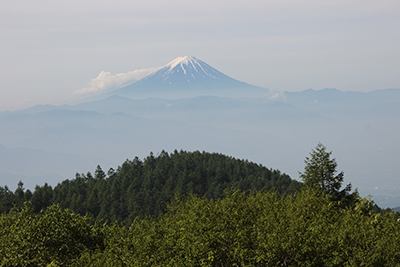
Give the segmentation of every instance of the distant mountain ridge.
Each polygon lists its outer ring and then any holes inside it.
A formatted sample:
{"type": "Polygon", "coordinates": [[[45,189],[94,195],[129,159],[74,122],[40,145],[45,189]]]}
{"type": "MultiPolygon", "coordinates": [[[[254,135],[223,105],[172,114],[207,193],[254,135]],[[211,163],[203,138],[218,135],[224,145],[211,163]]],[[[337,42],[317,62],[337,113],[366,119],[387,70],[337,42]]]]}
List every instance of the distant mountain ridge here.
{"type": "Polygon", "coordinates": [[[293,92],[285,91],[280,99],[281,100],[286,103],[301,107],[308,107],[317,106],[317,105],[326,107],[339,105],[343,107],[370,106],[385,103],[389,103],[400,102],[400,89],[392,89],[376,90],[369,92],[343,91],[333,88],[324,88],[326,89],[318,90],[309,89],[299,92],[293,92]]]}
{"type": "MultiPolygon", "coordinates": [[[[3,159],[0,169],[0,183],[16,179],[17,174],[30,189],[38,177],[43,177],[41,169],[46,169],[45,175],[54,175],[54,179],[46,181],[53,185],[59,179],[73,178],[76,171],[92,169],[98,164],[107,167],[114,166],[127,158],[142,157],[153,151],[181,149],[189,151],[210,151],[250,159],[284,171],[296,178],[303,165],[302,160],[313,146],[320,141],[337,153],[346,176],[364,194],[399,196],[398,162],[400,147],[399,139],[400,133],[400,89],[388,89],[369,92],[346,92],[330,88],[319,90],[310,89],[300,92],[276,92],[238,81],[222,73],[195,57],[180,57],[139,81],[130,85],[79,103],[58,106],[40,105],[23,110],[0,113],[0,143],[6,147],[0,147],[3,159]]],[[[396,197],[377,204],[383,208],[400,206],[396,197]]]]}

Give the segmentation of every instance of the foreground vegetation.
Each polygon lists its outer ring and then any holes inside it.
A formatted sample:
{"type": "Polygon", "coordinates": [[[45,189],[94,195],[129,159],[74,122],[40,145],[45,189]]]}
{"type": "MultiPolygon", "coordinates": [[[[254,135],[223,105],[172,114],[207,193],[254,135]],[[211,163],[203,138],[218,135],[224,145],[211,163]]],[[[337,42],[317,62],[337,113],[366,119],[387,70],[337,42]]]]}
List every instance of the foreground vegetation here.
{"type": "Polygon", "coordinates": [[[260,266],[400,266],[400,223],[394,213],[372,214],[372,203],[365,199],[359,201],[354,208],[341,208],[333,202],[327,194],[308,188],[304,188],[294,194],[284,197],[272,191],[247,194],[238,190],[228,191],[226,196],[218,201],[192,195],[185,197],[176,197],[168,207],[166,213],[158,217],[137,218],[129,228],[116,223],[106,224],[61,208],[56,204],[36,215],[28,204],[0,217],[0,244],[1,266],[42,266],[51,263],[62,266],[260,266]]]}
{"type": "MultiPolygon", "coordinates": [[[[119,222],[115,220],[107,222],[90,212],[84,215],[70,209],[64,209],[60,203],[50,205],[38,212],[32,200],[16,206],[0,217],[0,266],[222,266],[400,266],[400,224],[398,215],[390,211],[373,212],[374,203],[368,199],[359,197],[357,191],[351,192],[351,185],[343,186],[344,172],[337,173],[337,163],[320,143],[305,160],[305,171],[301,173],[302,185],[286,176],[259,165],[216,154],[177,152],[171,155],[164,153],[157,157],[150,156],[143,163],[137,159],[126,162],[115,171],[110,171],[107,178],[99,167],[92,178],[90,174],[77,176],[74,181],[68,181],[46,191],[37,188],[30,196],[33,201],[38,193],[48,204],[63,192],[67,192],[66,197],[73,193],[71,201],[79,203],[101,203],[100,198],[111,197],[110,211],[117,210],[121,213],[123,205],[130,206],[121,200],[135,199],[136,195],[130,195],[133,189],[143,202],[131,202],[138,206],[143,205],[142,210],[153,211],[129,221],[129,216],[119,222]],[[117,198],[105,194],[99,194],[100,189],[116,183],[122,191],[117,198]],[[155,213],[154,207],[162,204],[154,200],[173,189],[178,192],[155,213]],[[97,202],[87,202],[93,192],[97,192],[97,202]],[[203,195],[195,193],[206,189],[203,195]],[[219,191],[230,185],[223,193],[219,191]]],[[[13,196],[21,201],[29,195],[20,184],[13,196]]]]}

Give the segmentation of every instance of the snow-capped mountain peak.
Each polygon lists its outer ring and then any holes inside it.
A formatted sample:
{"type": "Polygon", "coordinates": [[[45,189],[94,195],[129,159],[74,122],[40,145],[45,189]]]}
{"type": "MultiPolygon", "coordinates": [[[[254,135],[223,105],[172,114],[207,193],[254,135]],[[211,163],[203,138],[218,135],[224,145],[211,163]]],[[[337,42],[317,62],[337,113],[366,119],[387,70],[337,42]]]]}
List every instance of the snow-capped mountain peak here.
{"type": "Polygon", "coordinates": [[[113,94],[128,97],[136,98],[146,96],[169,97],[185,97],[203,95],[237,96],[264,95],[267,89],[254,86],[234,79],[226,75],[195,57],[191,56],[185,56],[176,58],[163,67],[159,69],[151,74],[132,84],[119,89],[113,92],[113,94]]]}
{"type": "Polygon", "coordinates": [[[196,80],[196,74],[200,74],[203,78],[208,77],[216,79],[215,70],[200,60],[192,56],[185,56],[183,57],[179,57],[175,59],[162,68],[162,77],[166,80],[173,73],[182,71],[185,76],[188,75],[186,78],[187,82],[190,82],[191,79],[196,80]]]}
{"type": "Polygon", "coordinates": [[[179,57],[175,59],[166,65],[165,67],[170,67],[168,68],[172,69],[178,65],[186,65],[193,64],[191,65],[198,64],[199,64],[197,59],[195,57],[189,56],[185,56],[183,57],[179,57]]]}

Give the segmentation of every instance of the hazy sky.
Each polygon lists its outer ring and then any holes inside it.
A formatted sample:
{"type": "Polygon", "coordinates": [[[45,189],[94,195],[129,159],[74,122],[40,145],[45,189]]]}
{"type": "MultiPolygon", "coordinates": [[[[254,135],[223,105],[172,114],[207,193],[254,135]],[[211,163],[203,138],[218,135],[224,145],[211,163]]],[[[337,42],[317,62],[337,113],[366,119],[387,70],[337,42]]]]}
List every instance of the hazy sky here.
{"type": "Polygon", "coordinates": [[[179,56],[190,55],[195,56],[231,77],[256,85],[279,91],[301,91],[309,88],[318,89],[332,87],[345,91],[368,91],[387,88],[400,88],[400,0],[344,0],[324,1],[316,0],[242,1],[224,0],[180,1],[176,0],[160,1],[38,0],[0,1],[0,111],[18,109],[38,104],[62,104],[77,99],[96,89],[106,90],[109,86],[118,86],[145,73],[147,68],[160,67],[179,56]]]}

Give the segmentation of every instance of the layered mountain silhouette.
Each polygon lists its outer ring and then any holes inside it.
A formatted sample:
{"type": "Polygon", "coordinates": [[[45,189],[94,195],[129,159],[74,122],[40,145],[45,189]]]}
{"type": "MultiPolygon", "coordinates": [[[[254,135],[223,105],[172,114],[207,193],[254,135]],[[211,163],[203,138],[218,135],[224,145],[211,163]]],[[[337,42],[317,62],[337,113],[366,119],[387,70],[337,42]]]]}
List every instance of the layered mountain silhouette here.
{"type": "Polygon", "coordinates": [[[236,80],[226,75],[197,58],[190,56],[179,57],[169,63],[160,69],[134,83],[105,94],[100,98],[108,97],[114,95],[136,99],[146,98],[150,97],[173,98],[191,97],[209,95],[231,97],[259,97],[265,95],[269,90],[236,80]]]}
{"type": "MultiPolygon", "coordinates": [[[[163,150],[170,152],[177,150],[218,152],[260,163],[282,171],[295,178],[304,167],[303,159],[317,143],[321,142],[337,155],[340,167],[345,173],[346,179],[364,195],[399,196],[398,161],[400,150],[400,127],[398,122],[400,117],[400,89],[388,89],[369,92],[344,92],[336,89],[310,90],[299,92],[275,92],[236,80],[220,72],[195,57],[182,57],[176,59],[148,76],[132,84],[75,104],[57,106],[41,105],[18,111],[0,113],[0,185],[15,186],[20,178],[27,188],[33,189],[36,183],[47,182],[53,185],[64,179],[72,179],[76,172],[94,171],[98,163],[104,170],[117,167],[123,160],[146,156],[151,152],[157,153],[163,150]]],[[[381,207],[399,206],[399,202],[387,203],[381,207]]]]}

